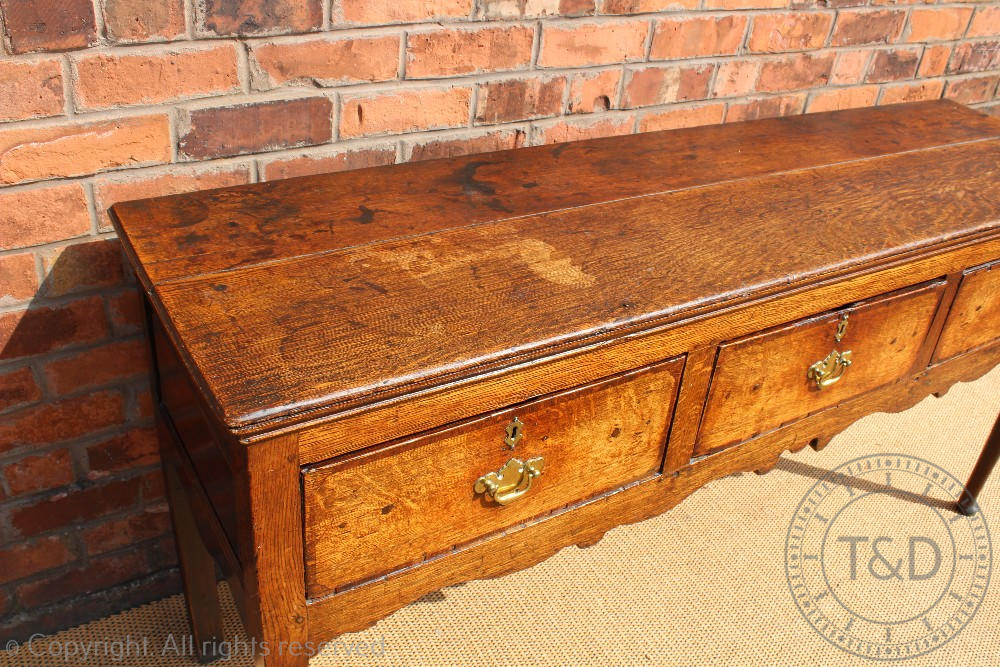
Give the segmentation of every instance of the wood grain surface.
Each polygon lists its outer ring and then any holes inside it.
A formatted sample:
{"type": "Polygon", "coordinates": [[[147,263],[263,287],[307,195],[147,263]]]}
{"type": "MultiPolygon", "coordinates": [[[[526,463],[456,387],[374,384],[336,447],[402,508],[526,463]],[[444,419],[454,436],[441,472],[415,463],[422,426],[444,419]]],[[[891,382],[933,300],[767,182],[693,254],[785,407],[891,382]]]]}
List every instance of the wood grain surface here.
{"type": "Polygon", "coordinates": [[[994,262],[988,265],[971,269],[963,278],[935,351],[934,360],[939,361],[1000,338],[1000,262],[994,262]]]}

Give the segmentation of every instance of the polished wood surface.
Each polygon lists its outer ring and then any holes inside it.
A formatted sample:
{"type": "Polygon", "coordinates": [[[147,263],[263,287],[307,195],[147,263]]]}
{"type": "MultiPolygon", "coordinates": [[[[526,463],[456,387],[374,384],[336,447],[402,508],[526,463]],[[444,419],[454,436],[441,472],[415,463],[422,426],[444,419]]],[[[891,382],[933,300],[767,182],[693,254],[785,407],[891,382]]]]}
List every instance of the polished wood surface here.
{"type": "Polygon", "coordinates": [[[946,324],[942,332],[939,344],[934,356],[935,361],[939,361],[996,339],[1000,337],[1000,262],[994,262],[988,265],[971,269],[963,278],[946,324]]]}

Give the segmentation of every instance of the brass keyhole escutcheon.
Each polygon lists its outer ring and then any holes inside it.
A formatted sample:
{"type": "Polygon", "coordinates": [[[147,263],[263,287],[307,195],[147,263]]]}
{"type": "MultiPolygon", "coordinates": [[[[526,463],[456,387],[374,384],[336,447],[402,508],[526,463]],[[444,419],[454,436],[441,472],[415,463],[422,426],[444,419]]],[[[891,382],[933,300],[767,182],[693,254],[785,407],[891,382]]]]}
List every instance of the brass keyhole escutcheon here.
{"type": "Polygon", "coordinates": [[[524,425],[516,415],[513,419],[505,428],[506,435],[504,441],[507,446],[513,450],[523,437],[524,425]]]}

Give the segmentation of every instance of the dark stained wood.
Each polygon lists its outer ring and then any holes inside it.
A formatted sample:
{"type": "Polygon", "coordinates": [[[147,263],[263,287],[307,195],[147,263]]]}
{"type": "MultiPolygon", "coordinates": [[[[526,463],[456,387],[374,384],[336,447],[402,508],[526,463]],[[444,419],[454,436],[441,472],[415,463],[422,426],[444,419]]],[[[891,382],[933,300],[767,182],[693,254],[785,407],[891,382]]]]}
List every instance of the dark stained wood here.
{"type": "Polygon", "coordinates": [[[934,353],[934,361],[940,361],[1000,337],[1000,261],[969,270],[963,278],[934,353]]]}
{"type": "Polygon", "coordinates": [[[966,484],[961,498],[958,503],[958,510],[970,517],[980,511],[977,499],[989,476],[1000,459],[1000,416],[996,421],[979,458],[966,484]]]}

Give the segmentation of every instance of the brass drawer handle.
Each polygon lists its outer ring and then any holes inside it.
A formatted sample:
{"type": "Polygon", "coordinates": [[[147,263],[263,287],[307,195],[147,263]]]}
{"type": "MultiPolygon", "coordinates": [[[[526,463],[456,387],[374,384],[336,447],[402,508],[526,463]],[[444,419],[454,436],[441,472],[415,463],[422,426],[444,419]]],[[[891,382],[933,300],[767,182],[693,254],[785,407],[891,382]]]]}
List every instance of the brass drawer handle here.
{"type": "Polygon", "coordinates": [[[842,378],[845,371],[852,363],[852,352],[849,350],[841,352],[834,349],[826,358],[813,364],[808,368],[807,375],[808,379],[814,381],[817,389],[821,390],[834,384],[842,378]]]}
{"type": "Polygon", "coordinates": [[[478,494],[484,494],[501,505],[506,505],[520,498],[530,490],[534,478],[542,474],[544,463],[544,457],[538,457],[525,461],[515,458],[510,459],[498,472],[490,472],[482,476],[475,482],[474,491],[478,494]]]}

